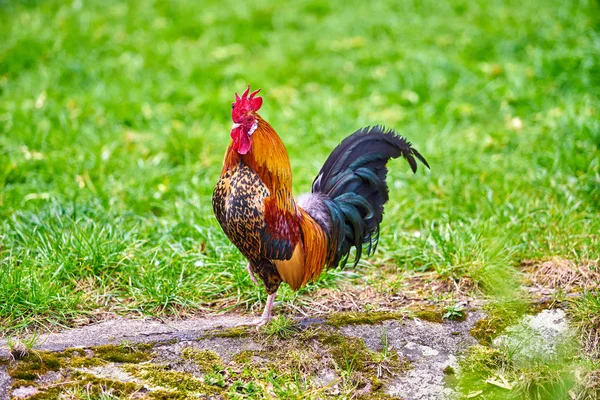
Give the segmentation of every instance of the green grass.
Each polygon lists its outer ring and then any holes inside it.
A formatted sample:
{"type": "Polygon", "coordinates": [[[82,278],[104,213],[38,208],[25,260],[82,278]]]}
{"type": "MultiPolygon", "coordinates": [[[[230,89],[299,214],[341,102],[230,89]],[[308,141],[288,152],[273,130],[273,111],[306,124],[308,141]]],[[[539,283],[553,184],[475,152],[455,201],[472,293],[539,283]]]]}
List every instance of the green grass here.
{"type": "MultiPolygon", "coordinates": [[[[432,270],[452,278],[469,275],[484,289],[494,293],[511,287],[512,267],[521,260],[556,256],[577,260],[600,259],[600,247],[600,7],[595,1],[383,1],[379,2],[263,1],[254,5],[238,2],[153,1],[0,1],[0,324],[6,332],[42,325],[71,324],[73,320],[100,310],[147,314],[211,312],[250,307],[266,297],[263,289],[251,283],[239,254],[226,238],[212,215],[211,195],[229,138],[230,102],[249,83],[264,90],[263,115],[281,135],[291,157],[295,193],[305,192],[330,151],[342,138],[361,126],[380,123],[396,129],[414,143],[433,168],[413,176],[403,160],[390,163],[390,201],[386,209],[380,247],[371,263],[393,262],[399,269],[432,270]]],[[[349,278],[338,270],[300,292],[305,293],[349,278]]],[[[280,299],[291,301],[297,295],[285,288],[280,299]]]]}
{"type": "MultiPolygon", "coordinates": [[[[583,295],[572,302],[569,309],[571,317],[576,322],[576,326],[580,334],[580,339],[585,350],[600,361],[600,295],[597,293],[584,293],[583,295]]],[[[596,384],[600,387],[600,378],[596,384]]],[[[600,377],[600,367],[598,373],[600,377]]]]}
{"type": "MultiPolygon", "coordinates": [[[[567,346],[550,355],[537,355],[531,358],[520,360],[513,355],[514,350],[502,347],[497,349],[477,345],[472,347],[461,361],[462,371],[459,381],[459,387],[466,396],[484,399],[525,399],[529,400],[562,399],[572,398],[569,393],[586,393],[586,388],[577,387],[575,380],[575,371],[578,367],[581,374],[585,371],[580,365],[581,361],[577,358],[575,350],[567,346]]],[[[580,398],[595,398],[593,397],[576,397],[580,398]]]]}

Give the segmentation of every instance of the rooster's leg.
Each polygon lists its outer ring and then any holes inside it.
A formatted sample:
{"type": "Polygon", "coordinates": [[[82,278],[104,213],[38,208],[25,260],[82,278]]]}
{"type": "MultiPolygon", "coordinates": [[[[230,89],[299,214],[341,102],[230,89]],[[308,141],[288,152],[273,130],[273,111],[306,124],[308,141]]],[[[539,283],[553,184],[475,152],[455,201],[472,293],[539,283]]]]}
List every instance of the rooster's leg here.
{"type": "Polygon", "coordinates": [[[261,320],[264,321],[263,325],[270,321],[272,319],[272,315],[271,314],[274,301],[276,294],[277,293],[273,293],[268,296],[268,297],[266,305],[262,315],[261,320]]]}
{"type": "Polygon", "coordinates": [[[241,324],[239,325],[252,326],[256,326],[258,327],[266,325],[272,318],[271,312],[272,310],[273,304],[276,294],[277,293],[273,293],[268,296],[265,308],[261,317],[250,322],[241,324]]]}
{"type": "Polygon", "coordinates": [[[247,266],[247,270],[253,283],[256,285],[258,285],[258,282],[255,276],[253,271],[252,270],[251,263],[249,262],[247,266]]]}

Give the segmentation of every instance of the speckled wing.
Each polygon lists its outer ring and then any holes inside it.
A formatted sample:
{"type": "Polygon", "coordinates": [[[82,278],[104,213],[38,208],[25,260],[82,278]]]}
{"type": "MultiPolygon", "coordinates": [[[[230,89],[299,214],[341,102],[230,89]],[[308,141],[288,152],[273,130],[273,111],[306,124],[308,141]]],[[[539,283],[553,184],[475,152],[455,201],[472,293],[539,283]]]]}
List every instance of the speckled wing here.
{"type": "Polygon", "coordinates": [[[213,194],[213,208],[218,221],[228,237],[246,258],[257,265],[264,260],[286,260],[292,257],[295,245],[276,229],[281,226],[287,226],[286,221],[279,225],[267,225],[267,222],[278,221],[280,217],[274,216],[274,211],[271,204],[269,190],[251,168],[243,164],[233,170],[224,172],[213,194]]]}

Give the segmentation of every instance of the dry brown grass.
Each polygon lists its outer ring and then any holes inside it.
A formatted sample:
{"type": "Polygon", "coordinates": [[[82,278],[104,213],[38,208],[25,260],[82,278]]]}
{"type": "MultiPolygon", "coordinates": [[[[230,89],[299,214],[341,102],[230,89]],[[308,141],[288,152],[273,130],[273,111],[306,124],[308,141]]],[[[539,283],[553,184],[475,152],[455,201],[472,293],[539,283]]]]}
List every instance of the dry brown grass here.
{"type": "Polygon", "coordinates": [[[554,258],[549,260],[541,262],[528,260],[522,263],[524,271],[527,277],[527,284],[536,291],[543,294],[548,294],[552,292],[560,291],[565,294],[579,293],[585,291],[591,291],[600,289],[600,271],[598,265],[598,261],[588,261],[580,263],[564,259],[554,258]]]}
{"type": "Polygon", "coordinates": [[[321,289],[305,297],[306,302],[300,306],[285,304],[288,309],[307,316],[323,315],[338,312],[395,311],[422,305],[433,305],[442,307],[455,303],[465,304],[467,308],[480,303],[473,291],[474,286],[471,278],[466,278],[456,281],[440,276],[434,272],[418,273],[398,273],[390,274],[380,270],[380,274],[368,277],[363,281],[346,283],[335,289],[321,289]]]}

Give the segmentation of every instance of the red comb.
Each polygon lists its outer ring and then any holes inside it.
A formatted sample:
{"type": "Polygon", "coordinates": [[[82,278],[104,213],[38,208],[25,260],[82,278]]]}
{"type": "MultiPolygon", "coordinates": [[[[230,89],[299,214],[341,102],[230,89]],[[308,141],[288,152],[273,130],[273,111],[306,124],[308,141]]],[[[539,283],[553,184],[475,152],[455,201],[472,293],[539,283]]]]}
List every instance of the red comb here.
{"type": "Polygon", "coordinates": [[[261,91],[258,89],[249,94],[250,90],[250,84],[247,88],[243,93],[241,97],[236,93],[235,96],[234,111],[242,112],[251,110],[254,111],[258,111],[262,105],[262,97],[254,97],[261,91]]]}

